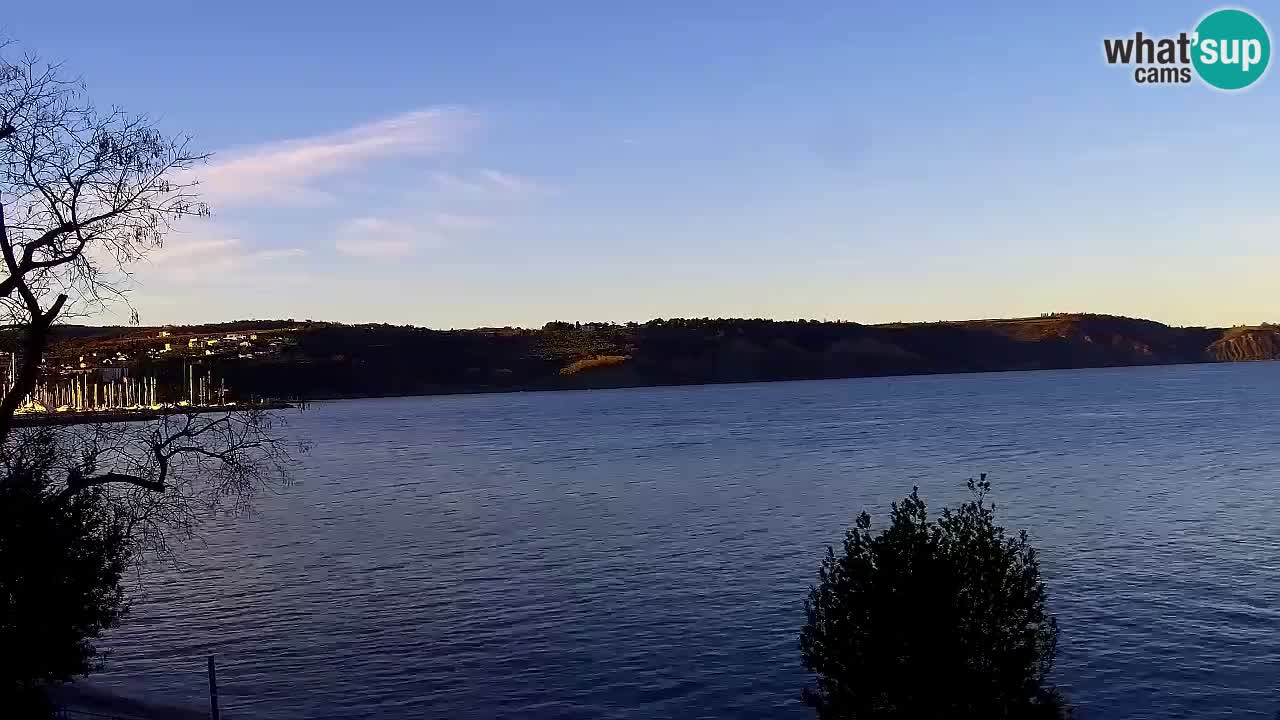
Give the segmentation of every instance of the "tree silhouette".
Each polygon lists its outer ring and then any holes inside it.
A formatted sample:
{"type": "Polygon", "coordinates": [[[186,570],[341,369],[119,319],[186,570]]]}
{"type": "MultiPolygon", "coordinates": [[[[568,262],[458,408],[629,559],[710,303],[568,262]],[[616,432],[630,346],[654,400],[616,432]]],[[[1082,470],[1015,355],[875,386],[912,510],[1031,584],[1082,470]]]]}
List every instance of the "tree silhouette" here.
{"type": "Polygon", "coordinates": [[[65,501],[46,490],[54,481],[58,448],[53,430],[43,429],[3,457],[6,482],[0,488],[0,618],[0,646],[8,649],[0,655],[0,704],[18,717],[35,716],[48,709],[40,694],[41,686],[94,670],[97,649],[90,640],[120,619],[125,607],[120,581],[129,557],[127,517],[114,508],[102,487],[79,493],[65,501]]]}
{"type": "Polygon", "coordinates": [[[11,388],[0,400],[0,638],[0,693],[26,696],[36,683],[56,683],[90,671],[97,653],[91,639],[118,620],[124,604],[120,582],[123,565],[153,551],[165,551],[172,533],[189,534],[204,517],[226,506],[242,508],[264,484],[282,478],[291,458],[287,448],[273,431],[274,418],[260,410],[166,416],[152,422],[34,429],[16,424],[17,410],[39,379],[55,322],[91,315],[112,303],[126,302],[130,265],[161,245],[171,223],[209,213],[194,192],[193,170],[206,157],[188,149],[187,138],[165,136],[147,117],[91,104],[81,83],[65,76],[60,67],[31,56],[12,57],[13,46],[0,42],[0,315],[0,340],[16,356],[11,388]]]}
{"type": "Polygon", "coordinates": [[[1046,610],[1046,590],[1040,578],[1038,557],[1024,532],[1010,538],[994,521],[994,507],[985,501],[991,486],[984,475],[968,482],[973,499],[931,521],[917,489],[891,509],[889,527],[873,536],[870,516],[863,512],[846,535],[840,556],[829,547],[817,583],[805,604],[807,620],[801,634],[802,663],[816,676],[813,687],[806,688],[802,696],[822,720],[868,720],[886,718],[1060,718],[1070,712],[1060,694],[1046,683],[1056,654],[1058,632],[1055,618],[1046,610]]]}

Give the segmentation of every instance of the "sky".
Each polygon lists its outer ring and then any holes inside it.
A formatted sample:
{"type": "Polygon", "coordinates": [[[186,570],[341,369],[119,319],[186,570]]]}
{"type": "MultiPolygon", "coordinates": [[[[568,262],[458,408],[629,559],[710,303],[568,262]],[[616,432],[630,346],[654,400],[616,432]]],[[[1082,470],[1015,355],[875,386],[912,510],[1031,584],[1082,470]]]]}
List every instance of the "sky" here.
{"type": "MultiPolygon", "coordinates": [[[[710,316],[833,319],[863,322],[922,321],[1085,311],[1145,317],[1176,325],[1228,325],[1280,320],[1275,279],[1280,211],[1273,184],[1279,161],[1280,78],[1273,71],[1245,92],[1225,93],[1200,85],[1143,86],[1103,60],[1102,39],[1134,33],[1177,35],[1219,5],[1168,0],[1129,3],[915,2],[451,2],[366,0],[356,3],[226,0],[197,6],[138,0],[108,11],[99,3],[11,3],[0,22],[4,35],[83,78],[93,101],[150,115],[165,132],[190,134],[213,158],[194,173],[214,215],[179,226],[149,260],[135,267],[130,299],[145,324],[272,318],[411,324],[441,328],[710,316]]],[[[1280,25],[1280,12],[1258,4],[1260,19],[1280,25]]],[[[128,317],[118,309],[99,318],[104,324],[128,317]]]]}

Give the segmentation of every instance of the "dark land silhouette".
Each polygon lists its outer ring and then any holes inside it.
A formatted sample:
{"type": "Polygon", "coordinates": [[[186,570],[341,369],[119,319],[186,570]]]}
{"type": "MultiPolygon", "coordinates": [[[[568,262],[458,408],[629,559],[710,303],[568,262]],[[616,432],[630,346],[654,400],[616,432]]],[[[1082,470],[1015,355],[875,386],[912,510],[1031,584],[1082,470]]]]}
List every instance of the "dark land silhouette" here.
{"type": "Polygon", "coordinates": [[[1147,320],[1095,314],[1057,314],[1034,318],[867,325],[849,322],[777,321],[758,319],[671,319],[629,324],[552,322],[539,329],[505,328],[442,330],[380,324],[353,325],[306,321],[248,321],[196,326],[134,327],[59,326],[50,356],[52,365],[72,369],[112,356],[133,371],[180,379],[185,365],[193,363],[234,390],[236,397],[331,398],[519,390],[544,390],[844,378],[876,376],[1103,367],[1280,359],[1280,327],[1269,325],[1230,328],[1174,327],[1147,320]]]}

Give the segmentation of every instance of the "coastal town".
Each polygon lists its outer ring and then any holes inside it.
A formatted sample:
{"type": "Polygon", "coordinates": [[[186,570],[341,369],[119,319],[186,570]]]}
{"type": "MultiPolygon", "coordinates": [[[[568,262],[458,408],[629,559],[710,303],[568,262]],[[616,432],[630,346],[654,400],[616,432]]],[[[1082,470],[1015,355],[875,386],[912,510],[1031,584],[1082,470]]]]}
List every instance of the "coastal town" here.
{"type": "MultiPolygon", "coordinates": [[[[24,396],[16,411],[23,424],[135,419],[176,412],[187,412],[236,407],[247,403],[255,407],[280,405],[279,401],[241,397],[219,372],[220,364],[279,356],[290,341],[287,327],[261,331],[236,331],[198,332],[196,328],[167,327],[101,338],[92,336],[67,341],[55,347],[41,366],[41,378],[32,391],[24,396]]],[[[2,371],[4,396],[11,391],[18,361],[16,353],[6,351],[2,371]]]]}

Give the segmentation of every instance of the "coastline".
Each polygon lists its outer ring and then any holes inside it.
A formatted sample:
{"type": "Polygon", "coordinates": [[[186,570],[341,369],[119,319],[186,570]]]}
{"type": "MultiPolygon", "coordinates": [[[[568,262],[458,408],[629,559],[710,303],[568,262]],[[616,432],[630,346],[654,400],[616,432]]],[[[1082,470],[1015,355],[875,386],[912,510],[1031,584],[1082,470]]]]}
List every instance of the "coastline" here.
{"type": "Polygon", "coordinates": [[[319,393],[306,395],[302,402],[326,402],[331,401],[490,394],[503,394],[646,388],[662,388],[731,385],[750,385],[775,383],[865,379],[1031,373],[1073,370],[1096,370],[1204,365],[1209,366],[1277,362],[1269,359],[1247,360],[1213,360],[1093,365],[1071,365],[1021,368],[930,371],[912,371],[806,377],[783,377],[764,379],[732,379],[679,382],[612,382],[565,384],[532,384],[503,387],[459,387],[429,388],[416,391],[376,393],[319,393]]]}
{"type": "Polygon", "coordinates": [[[149,408],[97,411],[74,411],[47,413],[22,413],[14,416],[14,427],[35,427],[101,423],[140,422],[172,415],[203,414],[247,410],[265,410],[288,409],[296,406],[292,403],[280,401],[269,401],[257,403],[238,405],[168,407],[156,409],[149,408]]]}

